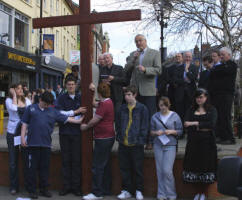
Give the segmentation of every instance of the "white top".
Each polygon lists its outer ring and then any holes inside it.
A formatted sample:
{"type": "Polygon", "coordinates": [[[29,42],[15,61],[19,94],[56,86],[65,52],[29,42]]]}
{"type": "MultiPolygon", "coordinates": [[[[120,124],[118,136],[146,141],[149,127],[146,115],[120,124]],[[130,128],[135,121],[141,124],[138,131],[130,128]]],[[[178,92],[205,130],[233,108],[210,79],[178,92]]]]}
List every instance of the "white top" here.
{"type": "Polygon", "coordinates": [[[174,111],[170,111],[169,114],[165,115],[160,114],[160,117],[163,123],[165,124],[166,123],[168,119],[171,115],[173,112],[174,111]]]}
{"type": "MultiPolygon", "coordinates": [[[[7,110],[9,114],[9,116],[7,128],[7,132],[11,134],[14,134],[18,123],[19,123],[20,119],[17,112],[17,107],[18,109],[17,105],[15,105],[13,104],[13,100],[11,98],[7,98],[5,102],[7,110]]],[[[26,107],[30,105],[31,105],[31,101],[29,99],[25,98],[26,100],[26,107]]]]}

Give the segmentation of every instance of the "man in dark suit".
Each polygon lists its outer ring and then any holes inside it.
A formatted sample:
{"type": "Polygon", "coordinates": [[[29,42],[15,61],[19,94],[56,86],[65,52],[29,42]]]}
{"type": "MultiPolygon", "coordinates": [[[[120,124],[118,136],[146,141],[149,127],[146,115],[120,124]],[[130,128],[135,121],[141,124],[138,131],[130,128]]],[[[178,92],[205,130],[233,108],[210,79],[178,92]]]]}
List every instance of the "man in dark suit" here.
{"type": "Polygon", "coordinates": [[[174,80],[175,94],[174,92],[175,100],[175,109],[177,113],[178,113],[182,120],[184,120],[184,116],[187,109],[191,106],[194,93],[196,89],[196,85],[198,74],[198,68],[194,65],[192,63],[192,53],[187,51],[184,55],[184,64],[181,65],[177,67],[174,73],[174,80]]]}
{"type": "Polygon", "coordinates": [[[208,89],[208,83],[209,79],[210,71],[213,66],[213,58],[212,60],[211,56],[205,56],[203,59],[203,64],[206,69],[207,70],[202,70],[204,71],[200,72],[200,76],[198,86],[200,88],[208,89]]]}
{"type": "MultiPolygon", "coordinates": [[[[166,80],[166,84],[165,86],[166,92],[163,94],[161,90],[159,90],[159,94],[161,95],[165,95],[169,97],[171,104],[171,110],[174,110],[175,108],[175,95],[174,97],[175,92],[174,79],[174,74],[177,67],[183,64],[183,58],[181,53],[177,53],[175,56],[175,63],[174,63],[169,67],[165,68],[164,73],[162,73],[165,77],[162,78],[162,74],[160,77],[161,81],[161,83],[163,78],[165,82],[166,80]]],[[[162,90],[162,87],[161,88],[162,90]]]]}
{"type": "Polygon", "coordinates": [[[124,86],[125,80],[125,76],[124,71],[122,66],[117,65],[113,64],[113,57],[111,53],[105,53],[104,55],[105,65],[104,67],[100,67],[99,71],[100,75],[99,81],[102,81],[106,82],[110,85],[111,91],[111,98],[114,104],[115,116],[121,105],[123,100],[123,91],[122,87],[124,86]]]}
{"type": "Polygon", "coordinates": [[[232,105],[234,100],[235,88],[235,84],[238,65],[235,62],[231,60],[232,56],[232,53],[230,49],[226,47],[222,47],[220,51],[221,64],[216,66],[211,69],[210,74],[209,83],[208,87],[211,98],[211,102],[216,108],[218,113],[218,117],[216,129],[217,143],[222,144],[234,144],[235,140],[233,136],[231,115],[232,105]]]}

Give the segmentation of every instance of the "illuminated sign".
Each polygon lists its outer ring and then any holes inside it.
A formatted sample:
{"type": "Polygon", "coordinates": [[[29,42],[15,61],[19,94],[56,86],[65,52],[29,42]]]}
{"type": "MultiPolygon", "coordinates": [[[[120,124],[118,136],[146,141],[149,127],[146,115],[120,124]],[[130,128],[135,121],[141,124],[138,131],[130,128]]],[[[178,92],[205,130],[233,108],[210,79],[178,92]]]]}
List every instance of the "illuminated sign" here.
{"type": "Polygon", "coordinates": [[[14,53],[8,52],[8,59],[16,61],[27,64],[32,65],[36,65],[36,62],[32,59],[24,56],[18,55],[14,53]]]}

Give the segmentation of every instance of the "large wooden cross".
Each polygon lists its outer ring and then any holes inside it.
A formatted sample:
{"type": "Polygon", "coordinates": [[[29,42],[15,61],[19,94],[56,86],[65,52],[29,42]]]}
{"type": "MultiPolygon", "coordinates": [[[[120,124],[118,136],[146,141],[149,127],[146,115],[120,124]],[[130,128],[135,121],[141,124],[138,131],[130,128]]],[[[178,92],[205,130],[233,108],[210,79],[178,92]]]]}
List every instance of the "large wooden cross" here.
{"type": "MultiPolygon", "coordinates": [[[[112,22],[130,21],[139,20],[141,19],[141,11],[137,9],[138,10],[114,11],[111,12],[93,13],[90,12],[90,0],[79,0],[79,14],[74,15],[39,18],[33,19],[33,28],[43,28],[54,27],[80,25],[80,35],[81,67],[81,89],[82,93],[81,97],[82,105],[87,107],[88,110],[85,118],[88,120],[92,118],[92,94],[89,90],[89,85],[92,81],[92,75],[91,58],[92,50],[91,43],[92,45],[91,28],[91,24],[96,24],[112,22]]],[[[91,173],[93,144],[92,143],[92,129],[82,134],[82,189],[83,193],[91,192],[91,179],[92,175],[91,173]]]]}

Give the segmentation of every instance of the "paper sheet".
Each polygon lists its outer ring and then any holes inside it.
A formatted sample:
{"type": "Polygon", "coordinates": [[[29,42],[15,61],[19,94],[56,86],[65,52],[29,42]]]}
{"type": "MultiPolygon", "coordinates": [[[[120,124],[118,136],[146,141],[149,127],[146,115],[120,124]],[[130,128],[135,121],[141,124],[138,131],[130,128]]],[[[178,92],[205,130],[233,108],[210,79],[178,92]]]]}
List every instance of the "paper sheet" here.
{"type": "Polygon", "coordinates": [[[158,136],[159,139],[162,143],[163,144],[165,145],[170,142],[170,140],[166,135],[162,134],[163,135],[158,136]]]}
{"type": "Polygon", "coordinates": [[[15,136],[14,139],[14,146],[20,145],[21,143],[21,136],[15,136]]]}
{"type": "MultiPolygon", "coordinates": [[[[14,146],[21,145],[21,136],[15,136],[14,139],[14,146]]],[[[25,140],[27,141],[27,136],[25,136],[25,140]]]]}

